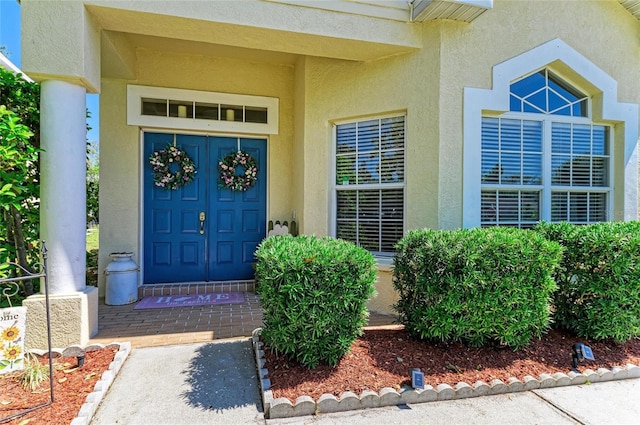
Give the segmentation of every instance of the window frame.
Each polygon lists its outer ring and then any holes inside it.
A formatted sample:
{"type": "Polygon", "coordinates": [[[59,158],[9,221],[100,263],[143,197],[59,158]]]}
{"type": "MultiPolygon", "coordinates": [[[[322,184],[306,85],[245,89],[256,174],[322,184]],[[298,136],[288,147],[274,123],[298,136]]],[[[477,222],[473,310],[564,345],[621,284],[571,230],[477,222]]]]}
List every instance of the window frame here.
{"type": "Polygon", "coordinates": [[[592,96],[594,101],[591,108],[594,124],[610,123],[615,127],[611,148],[615,155],[615,162],[611,163],[614,174],[612,198],[613,214],[610,218],[616,221],[638,220],[638,182],[639,166],[638,161],[639,107],[637,103],[618,102],[618,82],[598,66],[558,37],[521,53],[492,66],[491,76],[486,79],[486,88],[467,86],[463,87],[462,146],[462,188],[461,225],[466,228],[479,227],[481,198],[480,181],[481,171],[480,167],[481,119],[484,114],[500,114],[510,110],[509,95],[510,83],[536,70],[548,67],[568,82],[587,89],[585,94],[592,96]]]}
{"type": "MultiPolygon", "coordinates": [[[[590,119],[592,102],[589,97],[586,117],[581,117],[525,112],[507,112],[500,114],[482,114],[481,121],[487,118],[512,119],[519,120],[538,121],[542,123],[542,183],[534,185],[521,184],[517,185],[480,183],[480,194],[486,189],[500,191],[527,191],[532,192],[537,190],[540,194],[540,204],[539,217],[541,221],[551,221],[552,211],[552,192],[573,193],[607,193],[605,217],[607,221],[611,221],[613,216],[614,171],[615,155],[615,129],[611,124],[597,123],[590,119]],[[607,141],[609,150],[608,161],[607,186],[586,186],[556,185],[552,184],[552,161],[551,136],[553,123],[562,123],[605,127],[609,128],[607,141]]],[[[501,226],[500,221],[494,224],[482,222],[481,217],[479,221],[481,226],[501,226]]],[[[482,200],[477,208],[481,214],[482,200]]],[[[518,227],[522,221],[518,219],[518,227]]]]}
{"type": "MultiPolygon", "coordinates": [[[[394,112],[360,117],[356,118],[337,120],[331,121],[332,130],[331,147],[331,169],[329,174],[331,193],[330,226],[329,227],[330,233],[333,237],[337,237],[337,229],[338,203],[337,196],[339,191],[355,190],[372,190],[395,189],[402,189],[403,216],[402,217],[402,235],[406,230],[407,193],[406,189],[407,173],[407,116],[406,112],[394,112]],[[348,184],[346,185],[337,183],[337,134],[338,126],[342,125],[360,123],[373,120],[382,120],[386,118],[395,118],[401,116],[404,120],[404,131],[403,164],[404,169],[403,180],[401,183],[378,183],[348,184]]],[[[380,264],[391,264],[395,252],[370,251],[380,264]]]]}
{"type": "Polygon", "coordinates": [[[269,135],[279,135],[279,98],[272,97],[192,90],[127,84],[127,124],[141,127],[167,129],[172,130],[179,129],[196,131],[269,135]],[[217,105],[220,110],[227,109],[234,109],[234,118],[229,120],[218,118],[214,120],[201,118],[193,115],[193,111],[197,108],[198,104],[206,104],[217,105]],[[185,112],[192,115],[181,116],[168,112],[164,115],[151,115],[143,113],[144,104],[151,101],[157,101],[166,103],[168,109],[172,106],[185,106],[185,112]],[[253,108],[258,108],[266,111],[266,122],[253,122],[238,118],[244,116],[245,111],[253,108]]]}

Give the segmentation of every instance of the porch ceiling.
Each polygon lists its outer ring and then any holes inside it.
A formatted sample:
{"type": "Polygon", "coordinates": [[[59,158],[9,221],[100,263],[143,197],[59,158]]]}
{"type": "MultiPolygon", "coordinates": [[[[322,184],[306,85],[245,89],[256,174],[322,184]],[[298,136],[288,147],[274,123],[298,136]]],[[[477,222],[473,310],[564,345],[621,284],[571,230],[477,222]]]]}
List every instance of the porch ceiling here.
{"type": "Polygon", "coordinates": [[[116,60],[123,60],[126,54],[119,51],[140,47],[158,50],[166,50],[190,53],[218,55],[289,64],[299,55],[326,57],[358,61],[368,61],[409,52],[422,47],[418,28],[408,23],[373,17],[313,9],[272,2],[224,1],[200,2],[164,2],[161,14],[157,10],[157,2],[119,2],[95,1],[84,4],[99,26],[109,34],[121,34],[114,37],[110,35],[107,45],[113,47],[116,60]]]}
{"type": "Polygon", "coordinates": [[[252,49],[240,47],[177,39],[164,37],[136,34],[116,33],[108,31],[103,33],[101,71],[103,77],[112,78],[135,79],[135,64],[136,58],[135,49],[140,48],[162,52],[198,55],[223,57],[254,62],[287,65],[294,65],[297,55],[288,53],[252,49]]]}
{"type": "Polygon", "coordinates": [[[209,56],[219,56],[256,62],[279,63],[277,64],[294,65],[297,55],[284,52],[260,50],[242,47],[238,47],[226,45],[201,42],[196,42],[153,36],[148,36],[137,34],[127,34],[126,37],[134,46],[151,50],[158,50],[174,52],[180,52],[186,54],[195,54],[209,56]]]}

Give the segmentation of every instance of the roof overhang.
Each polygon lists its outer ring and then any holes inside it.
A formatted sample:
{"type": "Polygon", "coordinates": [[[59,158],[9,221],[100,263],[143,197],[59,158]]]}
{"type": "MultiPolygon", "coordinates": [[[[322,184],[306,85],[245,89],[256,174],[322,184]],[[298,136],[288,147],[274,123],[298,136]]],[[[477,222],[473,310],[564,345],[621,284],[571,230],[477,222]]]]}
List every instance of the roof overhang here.
{"type": "Polygon", "coordinates": [[[618,0],[620,4],[624,7],[634,16],[639,20],[640,20],[640,0],[618,0]]]}
{"type": "Polygon", "coordinates": [[[411,21],[416,21],[420,22],[438,19],[448,19],[466,22],[471,22],[487,10],[493,8],[493,0],[411,0],[411,21]]]}
{"type": "Polygon", "coordinates": [[[165,2],[161,11],[157,7],[157,2],[119,2],[94,0],[85,2],[86,8],[102,30],[130,35],[152,37],[156,40],[166,39],[288,54],[324,57],[358,61],[368,61],[410,52],[423,47],[419,29],[400,21],[323,9],[293,6],[287,3],[266,1],[249,2],[239,1],[191,2],[187,3],[177,2],[165,2]]]}

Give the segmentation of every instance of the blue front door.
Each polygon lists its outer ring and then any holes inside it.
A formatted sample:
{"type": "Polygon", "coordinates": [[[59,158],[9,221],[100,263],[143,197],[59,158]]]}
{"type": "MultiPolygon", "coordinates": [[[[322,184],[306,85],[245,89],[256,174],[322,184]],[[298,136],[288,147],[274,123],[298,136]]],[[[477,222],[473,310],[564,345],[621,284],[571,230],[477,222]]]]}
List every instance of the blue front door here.
{"type": "Polygon", "coordinates": [[[266,139],[261,139],[144,133],[144,238],[144,283],[238,280],[253,279],[254,250],[266,234],[266,139]],[[178,189],[168,191],[155,185],[148,159],[152,153],[174,143],[188,154],[195,164],[197,171],[194,181],[178,189]],[[258,162],[258,176],[256,184],[245,192],[218,187],[218,161],[227,154],[239,149],[248,153],[258,162]]]}

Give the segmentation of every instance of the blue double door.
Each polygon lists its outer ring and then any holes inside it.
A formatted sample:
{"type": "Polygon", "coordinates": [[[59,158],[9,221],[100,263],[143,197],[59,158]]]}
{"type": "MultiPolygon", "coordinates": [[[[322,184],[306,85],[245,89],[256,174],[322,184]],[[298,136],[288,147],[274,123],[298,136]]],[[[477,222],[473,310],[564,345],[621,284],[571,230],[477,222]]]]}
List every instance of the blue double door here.
{"type": "Polygon", "coordinates": [[[254,275],[253,267],[255,250],[266,234],[266,162],[267,144],[265,139],[260,139],[155,133],[144,133],[144,170],[143,174],[144,198],[144,283],[158,283],[235,280],[252,279],[254,275]],[[148,159],[155,151],[165,148],[169,144],[174,145],[186,152],[194,162],[197,170],[195,179],[189,184],[174,190],[166,190],[154,184],[153,175],[148,159]],[[235,191],[219,186],[218,162],[225,156],[237,150],[249,153],[258,163],[257,183],[246,191],[235,191]]]}

